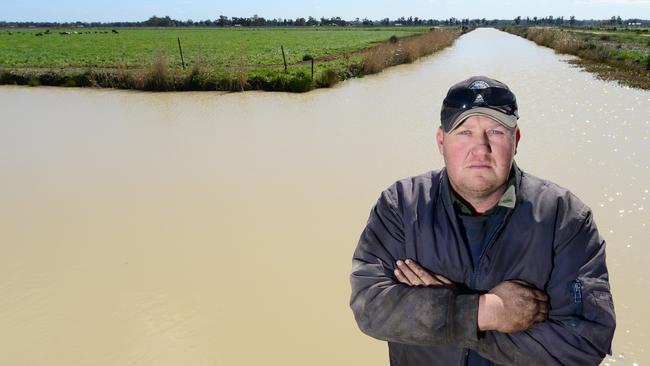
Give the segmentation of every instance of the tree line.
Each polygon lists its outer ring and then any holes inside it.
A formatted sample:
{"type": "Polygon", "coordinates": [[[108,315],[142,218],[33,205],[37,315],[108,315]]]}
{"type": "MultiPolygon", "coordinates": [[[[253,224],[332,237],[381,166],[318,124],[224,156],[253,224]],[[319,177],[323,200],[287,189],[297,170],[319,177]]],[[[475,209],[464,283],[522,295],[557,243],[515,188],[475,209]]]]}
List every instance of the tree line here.
{"type": "Polygon", "coordinates": [[[161,17],[153,16],[145,21],[136,22],[20,22],[0,21],[0,28],[56,27],[281,27],[304,26],[363,26],[367,27],[378,26],[464,26],[472,27],[513,25],[567,26],[641,25],[650,26],[650,20],[636,19],[623,19],[619,16],[613,16],[609,19],[599,20],[577,20],[574,15],[566,19],[562,17],[529,17],[523,18],[519,16],[513,19],[458,19],[454,17],[440,20],[436,19],[426,19],[412,16],[393,19],[385,18],[378,20],[363,19],[345,20],[338,16],[329,18],[322,17],[318,19],[310,16],[306,18],[286,19],[279,18],[269,19],[255,15],[251,17],[229,17],[221,14],[218,18],[195,21],[190,19],[184,21],[175,19],[168,16],[161,17]]]}
{"type": "Polygon", "coordinates": [[[554,18],[553,16],[544,17],[540,18],[536,17],[529,17],[523,18],[519,16],[512,20],[512,24],[519,25],[560,26],[580,27],[585,26],[605,26],[638,25],[643,25],[647,26],[650,25],[650,21],[637,18],[632,18],[623,20],[620,16],[612,16],[611,18],[603,20],[577,20],[574,15],[565,20],[563,16],[554,18]]]}

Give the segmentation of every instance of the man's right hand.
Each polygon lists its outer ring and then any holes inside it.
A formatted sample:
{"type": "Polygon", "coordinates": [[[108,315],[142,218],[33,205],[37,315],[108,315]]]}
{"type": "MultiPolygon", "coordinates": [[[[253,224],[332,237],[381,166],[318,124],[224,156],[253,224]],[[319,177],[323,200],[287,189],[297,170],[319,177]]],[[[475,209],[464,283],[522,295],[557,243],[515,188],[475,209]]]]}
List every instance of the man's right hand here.
{"type": "Polygon", "coordinates": [[[504,333],[508,333],[526,330],[536,323],[546,321],[550,307],[548,295],[542,291],[536,289],[526,282],[518,280],[503,281],[486,294],[481,295],[479,299],[478,322],[478,327],[480,331],[491,330],[495,330],[504,333]]]}

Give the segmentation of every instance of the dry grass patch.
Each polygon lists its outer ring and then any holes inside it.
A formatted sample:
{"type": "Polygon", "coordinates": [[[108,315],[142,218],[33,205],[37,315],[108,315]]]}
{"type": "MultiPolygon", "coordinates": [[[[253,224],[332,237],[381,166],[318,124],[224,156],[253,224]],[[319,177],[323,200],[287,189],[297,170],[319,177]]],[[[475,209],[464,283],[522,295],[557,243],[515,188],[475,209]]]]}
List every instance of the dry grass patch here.
{"type": "Polygon", "coordinates": [[[368,49],[363,52],[362,70],[364,74],[371,74],[379,72],[387,67],[405,63],[410,63],[423,56],[429,55],[452,44],[453,42],[463,31],[458,28],[448,28],[442,29],[434,28],[427,32],[419,35],[406,37],[395,40],[391,37],[391,41],[368,49]]]}

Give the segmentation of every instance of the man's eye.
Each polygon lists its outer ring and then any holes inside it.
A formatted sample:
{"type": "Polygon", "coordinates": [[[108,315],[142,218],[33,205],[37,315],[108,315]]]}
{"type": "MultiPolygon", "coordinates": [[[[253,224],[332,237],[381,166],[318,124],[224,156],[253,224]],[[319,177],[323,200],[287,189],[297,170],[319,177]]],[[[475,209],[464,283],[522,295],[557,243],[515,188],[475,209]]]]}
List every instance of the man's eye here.
{"type": "Polygon", "coordinates": [[[458,134],[461,135],[470,135],[471,132],[468,130],[461,130],[463,131],[459,131],[458,134]]]}
{"type": "Polygon", "coordinates": [[[488,130],[488,134],[497,135],[503,135],[504,133],[503,131],[499,130],[488,130]]]}

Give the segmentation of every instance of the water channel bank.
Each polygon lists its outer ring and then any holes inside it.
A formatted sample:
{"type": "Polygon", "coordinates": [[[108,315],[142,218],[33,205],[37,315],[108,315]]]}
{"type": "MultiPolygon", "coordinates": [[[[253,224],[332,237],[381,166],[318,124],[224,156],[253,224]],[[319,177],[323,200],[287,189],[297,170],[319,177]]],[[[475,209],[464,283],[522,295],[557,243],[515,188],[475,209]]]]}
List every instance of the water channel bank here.
{"type": "Polygon", "coordinates": [[[539,45],[551,48],[558,52],[578,56],[579,58],[569,62],[579,66],[605,80],[614,80],[628,86],[645,89],[650,89],[650,36],[643,33],[638,34],[630,32],[626,38],[624,33],[618,38],[622,41],[616,42],[616,32],[592,32],[575,29],[512,26],[503,28],[502,30],[533,41],[539,45]]]}

